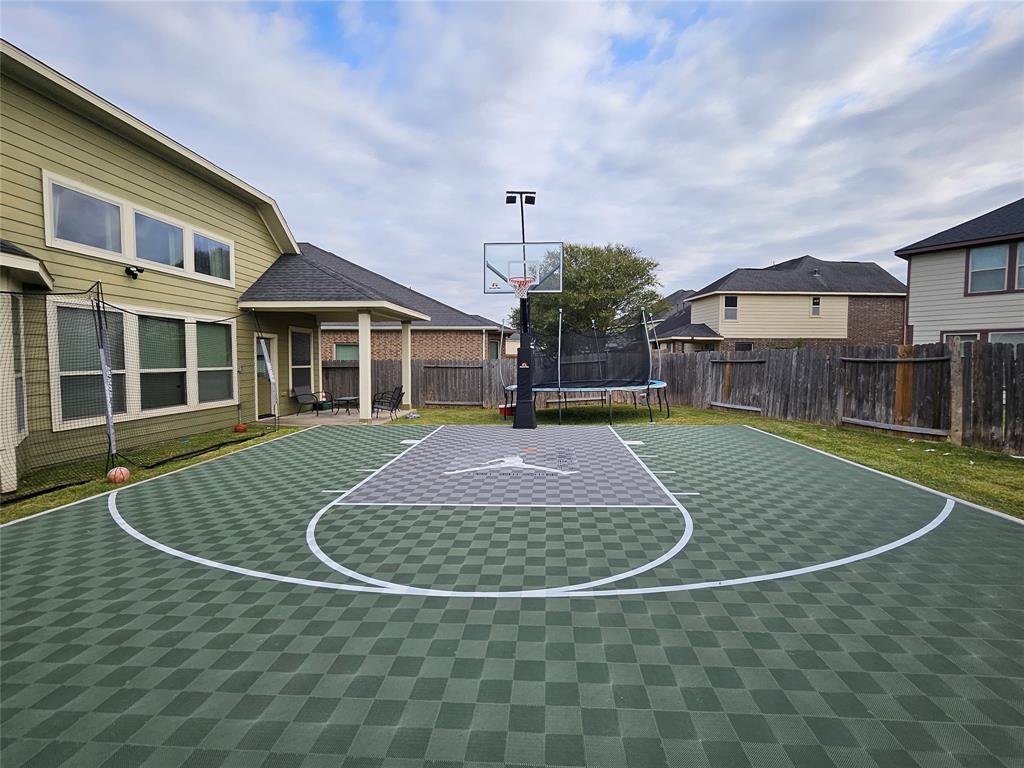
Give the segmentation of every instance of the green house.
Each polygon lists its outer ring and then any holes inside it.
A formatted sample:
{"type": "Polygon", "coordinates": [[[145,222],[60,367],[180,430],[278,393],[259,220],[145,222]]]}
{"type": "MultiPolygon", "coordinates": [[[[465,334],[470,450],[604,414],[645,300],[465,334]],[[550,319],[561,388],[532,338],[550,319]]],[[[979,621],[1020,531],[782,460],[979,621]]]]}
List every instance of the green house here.
{"type": "MultiPolygon", "coordinates": [[[[2,197],[0,204],[0,458],[2,491],[15,490],[19,477],[45,461],[71,460],[101,450],[108,436],[106,402],[112,402],[112,421],[136,440],[173,440],[296,411],[295,388],[321,389],[320,323],[357,321],[368,337],[371,321],[409,322],[427,317],[338,274],[326,274],[307,265],[279,207],[272,198],[5,41],[0,41],[0,109],[2,197]],[[105,382],[98,351],[81,342],[96,335],[95,318],[104,317],[110,380],[105,382]]],[[[369,363],[360,382],[360,418],[370,419],[371,384],[369,363]]]]}

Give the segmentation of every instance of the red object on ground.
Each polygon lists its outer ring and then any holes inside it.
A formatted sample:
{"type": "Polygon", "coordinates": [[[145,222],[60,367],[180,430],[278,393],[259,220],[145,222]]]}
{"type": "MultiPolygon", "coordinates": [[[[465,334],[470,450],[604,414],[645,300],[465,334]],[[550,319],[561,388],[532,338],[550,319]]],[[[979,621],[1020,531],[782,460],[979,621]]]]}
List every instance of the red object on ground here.
{"type": "Polygon", "coordinates": [[[498,407],[499,415],[504,416],[508,416],[513,415],[513,410],[514,412],[513,406],[507,406],[503,405],[498,407]]]}
{"type": "Polygon", "coordinates": [[[119,484],[125,482],[130,479],[130,471],[125,467],[119,466],[111,469],[107,472],[106,478],[109,483],[119,484]]]}
{"type": "Polygon", "coordinates": [[[241,433],[247,431],[247,425],[244,423],[239,423],[234,426],[234,432],[241,433]]]}

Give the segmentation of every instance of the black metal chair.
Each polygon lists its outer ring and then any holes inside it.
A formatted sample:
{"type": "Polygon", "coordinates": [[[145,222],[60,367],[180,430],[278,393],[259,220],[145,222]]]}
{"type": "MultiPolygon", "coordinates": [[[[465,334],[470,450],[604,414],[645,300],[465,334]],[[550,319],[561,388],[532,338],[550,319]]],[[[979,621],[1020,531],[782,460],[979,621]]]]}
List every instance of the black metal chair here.
{"type": "Polygon", "coordinates": [[[377,393],[373,398],[372,411],[373,418],[379,412],[389,412],[389,418],[394,418],[402,402],[404,391],[400,385],[392,391],[385,391],[377,393]]]}
{"type": "Polygon", "coordinates": [[[296,415],[301,414],[303,405],[309,404],[312,411],[318,416],[321,404],[329,404],[333,402],[333,398],[329,392],[323,391],[313,392],[309,385],[301,385],[293,388],[293,393],[299,405],[296,415]]]}

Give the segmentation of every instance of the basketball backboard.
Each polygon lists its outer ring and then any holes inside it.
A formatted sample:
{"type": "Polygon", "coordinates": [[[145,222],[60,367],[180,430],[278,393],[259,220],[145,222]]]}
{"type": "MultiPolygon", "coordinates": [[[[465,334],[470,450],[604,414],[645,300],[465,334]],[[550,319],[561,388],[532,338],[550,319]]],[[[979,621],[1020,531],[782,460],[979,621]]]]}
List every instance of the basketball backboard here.
{"type": "Polygon", "coordinates": [[[508,280],[512,277],[533,277],[535,282],[528,292],[533,293],[562,293],[564,242],[528,242],[524,243],[484,243],[484,294],[514,294],[514,289],[508,280]]]}

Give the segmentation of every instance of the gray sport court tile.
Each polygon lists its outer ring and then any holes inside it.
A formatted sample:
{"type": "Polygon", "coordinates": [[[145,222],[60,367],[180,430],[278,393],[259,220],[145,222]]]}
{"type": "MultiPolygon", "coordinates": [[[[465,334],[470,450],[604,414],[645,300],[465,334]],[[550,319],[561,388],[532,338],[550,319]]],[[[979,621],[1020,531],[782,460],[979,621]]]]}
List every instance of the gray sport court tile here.
{"type": "Polygon", "coordinates": [[[569,506],[663,506],[675,503],[612,430],[605,427],[569,427],[516,431],[503,427],[460,426],[440,428],[344,498],[346,504],[460,505],[569,506]]]}

